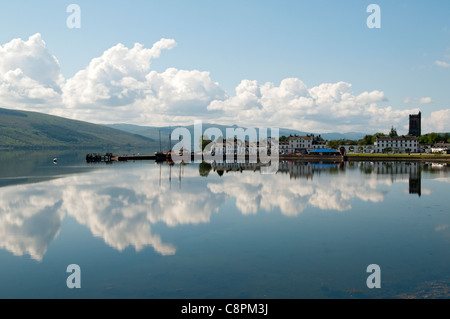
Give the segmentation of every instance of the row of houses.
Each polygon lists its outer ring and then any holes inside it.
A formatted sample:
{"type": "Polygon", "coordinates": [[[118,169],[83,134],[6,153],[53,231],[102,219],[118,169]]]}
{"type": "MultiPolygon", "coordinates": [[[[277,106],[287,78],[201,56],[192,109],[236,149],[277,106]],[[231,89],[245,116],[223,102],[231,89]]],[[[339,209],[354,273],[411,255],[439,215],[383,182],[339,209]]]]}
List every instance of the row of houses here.
{"type": "Polygon", "coordinates": [[[344,150],[346,154],[351,153],[417,153],[421,152],[421,149],[417,137],[401,136],[397,137],[378,137],[375,141],[373,145],[340,145],[339,148],[344,150]]]}
{"type": "MultiPolygon", "coordinates": [[[[387,136],[385,137],[377,137],[373,145],[340,145],[338,149],[344,150],[346,154],[351,153],[437,153],[450,154],[450,143],[438,143],[433,146],[423,145],[419,144],[418,138],[414,136],[399,136],[391,137],[387,136]]],[[[320,135],[316,136],[312,134],[304,136],[291,135],[283,139],[278,142],[278,150],[279,154],[306,154],[323,150],[328,150],[327,141],[323,139],[320,135]]],[[[248,155],[257,154],[260,147],[260,145],[266,147],[270,150],[270,146],[272,142],[270,138],[262,143],[258,142],[254,142],[242,141],[235,138],[224,140],[215,144],[209,151],[214,154],[246,154],[248,155]]]]}
{"type": "MultiPolygon", "coordinates": [[[[433,153],[450,154],[450,143],[437,143],[434,145],[424,145],[420,144],[418,138],[414,136],[396,136],[394,137],[387,136],[383,137],[377,137],[373,145],[340,145],[338,149],[344,149],[346,154],[351,152],[356,153],[433,153]]],[[[327,149],[327,142],[319,136],[316,136],[312,135],[300,136],[290,136],[279,142],[279,154],[285,154],[308,153],[315,152],[322,149],[327,149]]]]}
{"type": "Polygon", "coordinates": [[[431,153],[450,154],[450,143],[438,142],[440,143],[437,143],[425,150],[425,152],[430,153],[431,153]]]}
{"type": "Polygon", "coordinates": [[[413,136],[397,136],[395,137],[379,137],[375,140],[374,145],[345,145],[339,146],[344,148],[346,153],[352,152],[357,153],[426,153],[450,154],[450,143],[439,142],[433,145],[426,145],[420,144],[418,138],[413,136]]]}
{"type": "MultiPolygon", "coordinates": [[[[399,153],[418,152],[420,151],[417,137],[403,136],[398,137],[378,137],[373,145],[340,145],[339,148],[343,148],[346,153],[352,152],[359,153],[377,153],[394,152],[399,153]]],[[[283,140],[280,140],[279,145],[279,154],[291,154],[302,153],[304,154],[327,148],[327,142],[319,136],[315,136],[311,134],[311,135],[302,136],[292,135],[283,140]]]]}

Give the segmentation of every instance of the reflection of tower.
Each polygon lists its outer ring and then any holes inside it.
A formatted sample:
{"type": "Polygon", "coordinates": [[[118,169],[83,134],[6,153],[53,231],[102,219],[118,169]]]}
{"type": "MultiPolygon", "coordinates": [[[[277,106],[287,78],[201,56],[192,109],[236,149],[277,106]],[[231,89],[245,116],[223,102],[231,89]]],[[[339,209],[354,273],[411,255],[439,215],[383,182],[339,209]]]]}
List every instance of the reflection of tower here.
{"type": "Polygon", "coordinates": [[[413,136],[420,137],[421,135],[421,112],[417,113],[419,114],[413,114],[409,115],[409,131],[408,135],[413,136]]]}
{"type": "Polygon", "coordinates": [[[411,168],[411,170],[409,174],[409,193],[412,194],[418,194],[420,198],[421,194],[421,167],[416,162],[415,164],[416,166],[411,168]]]}

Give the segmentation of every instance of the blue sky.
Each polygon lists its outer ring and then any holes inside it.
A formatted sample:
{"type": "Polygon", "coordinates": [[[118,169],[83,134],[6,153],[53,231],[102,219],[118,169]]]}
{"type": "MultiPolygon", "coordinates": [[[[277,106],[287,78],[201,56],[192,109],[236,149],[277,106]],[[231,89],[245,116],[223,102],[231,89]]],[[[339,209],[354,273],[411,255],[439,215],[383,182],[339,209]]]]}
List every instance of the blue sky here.
{"type": "MultiPolygon", "coordinates": [[[[269,81],[277,88],[284,79],[300,79],[308,90],[329,83],[345,82],[352,85],[345,90],[355,98],[366,92],[380,91],[382,95],[355,106],[363,113],[373,102],[381,111],[372,109],[373,113],[385,117],[385,121],[364,120],[353,126],[358,120],[358,112],[350,112],[341,104],[330,107],[331,113],[343,111],[336,119],[336,126],[343,130],[352,129],[388,130],[392,124],[405,134],[405,114],[420,109],[430,130],[434,120],[449,117],[450,93],[450,1],[362,1],[358,0],[332,1],[188,1],[20,1],[3,2],[0,14],[0,45],[4,45],[16,38],[26,41],[30,36],[39,33],[48,51],[57,58],[62,76],[66,81],[88,67],[92,60],[119,43],[130,49],[138,42],[148,49],[162,38],[173,39],[177,46],[163,51],[159,57],[151,59],[150,70],[162,74],[168,69],[208,72],[210,81],[218,85],[223,94],[214,89],[214,97],[199,99],[212,114],[203,120],[234,121],[243,118],[242,125],[258,124],[248,120],[260,116],[262,125],[268,113],[284,106],[273,102],[274,92],[270,93],[272,104],[265,105],[268,95],[262,86],[269,81]],[[67,6],[73,2],[81,7],[81,29],[70,29],[66,26],[67,6]],[[373,2],[381,7],[381,29],[368,29],[366,7],[373,2]],[[257,81],[256,101],[239,97],[235,90],[244,80],[257,81]],[[221,116],[232,111],[240,112],[240,117],[221,116]],[[206,107],[215,99],[221,100],[215,107],[206,107]]],[[[325,118],[313,110],[319,110],[323,113],[324,107],[315,96],[313,104],[301,104],[293,115],[298,117],[298,121],[283,121],[283,117],[272,117],[268,124],[301,129],[303,120],[309,130],[332,131],[332,117],[325,118]],[[309,113],[309,117],[300,116],[309,113]]],[[[166,115],[151,123],[150,117],[129,117],[128,122],[150,125],[159,124],[168,119],[191,120],[194,115],[189,113],[189,100],[184,113],[165,100],[166,115]]],[[[49,103],[41,103],[42,111],[87,120],[88,104],[97,105],[98,101],[71,105],[74,116],[67,110],[53,110],[49,103]],[[77,106],[85,112],[78,112],[77,106]]],[[[442,121],[437,128],[450,131],[449,125],[442,121]]],[[[23,102],[16,107],[37,109],[23,102]]],[[[253,92],[249,83],[245,83],[244,92],[253,92]]],[[[117,121],[112,116],[108,122],[118,122],[123,116],[118,114],[117,121]]],[[[284,102],[298,105],[298,99],[284,102]]],[[[310,98],[310,93],[302,93],[301,97],[310,98]]],[[[94,117],[93,122],[102,122],[94,117]]]]}

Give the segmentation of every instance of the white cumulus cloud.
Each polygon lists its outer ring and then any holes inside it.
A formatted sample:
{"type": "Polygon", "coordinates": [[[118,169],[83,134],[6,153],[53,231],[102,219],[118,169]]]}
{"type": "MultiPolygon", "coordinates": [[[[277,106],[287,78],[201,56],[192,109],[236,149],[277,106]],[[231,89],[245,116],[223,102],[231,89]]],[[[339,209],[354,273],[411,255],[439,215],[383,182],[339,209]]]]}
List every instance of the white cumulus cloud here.
{"type": "Polygon", "coordinates": [[[422,97],[424,98],[420,98],[419,101],[422,104],[426,104],[433,103],[433,99],[430,97],[422,97]]]}
{"type": "Polygon", "coordinates": [[[434,62],[436,63],[435,64],[440,67],[446,68],[450,67],[450,63],[444,61],[440,61],[438,60],[434,62]]]}
{"type": "Polygon", "coordinates": [[[403,103],[408,104],[414,103],[415,104],[429,104],[434,102],[434,101],[431,97],[413,98],[408,98],[410,97],[403,99],[403,103]]]}
{"type": "Polygon", "coordinates": [[[425,132],[448,132],[450,129],[450,109],[445,109],[447,110],[439,110],[431,113],[430,117],[428,118],[422,119],[423,125],[422,123],[423,128],[422,131],[425,132]]]}
{"type": "Polygon", "coordinates": [[[167,118],[171,118],[175,115],[188,116],[196,113],[201,114],[212,100],[225,97],[225,93],[216,83],[211,80],[209,73],[195,70],[181,70],[170,68],[161,73],[150,70],[152,59],[159,57],[162,51],[176,46],[176,42],[172,39],[162,39],[153,45],[152,49],[145,49],[141,44],[137,44],[131,49],[119,44],[105,51],[102,56],[93,59],[89,65],[67,81],[63,88],[63,101],[79,119],[88,119],[100,122],[113,122],[120,118],[124,121],[130,121],[155,124],[155,120],[162,122],[167,118]],[[95,113],[91,112],[95,108],[95,113]]]}
{"type": "Polygon", "coordinates": [[[171,49],[176,45],[175,41],[170,39],[161,39],[150,49],[146,49],[140,44],[135,44],[133,48],[129,49],[122,44],[119,44],[105,51],[102,56],[93,59],[87,67],[75,74],[75,76],[68,80],[64,86],[63,98],[66,105],[73,107],[80,105],[91,105],[97,103],[105,104],[111,106],[118,106],[130,104],[138,97],[142,91],[146,76],[149,70],[152,59],[159,57],[163,49],[171,49]]]}
{"type": "Polygon", "coordinates": [[[58,60],[50,53],[38,32],[25,41],[21,39],[14,39],[4,45],[0,45],[0,99],[2,106],[14,108],[22,107],[25,108],[33,108],[41,106],[53,106],[60,101],[61,85],[64,80],[60,72],[60,66],[58,60]]]}
{"type": "Polygon", "coordinates": [[[385,128],[398,123],[403,123],[412,110],[404,110],[400,111],[394,110],[390,107],[379,107],[378,103],[387,101],[384,92],[376,90],[354,94],[350,83],[343,82],[331,83],[325,83],[309,88],[299,78],[289,78],[281,81],[279,86],[269,82],[260,85],[257,81],[243,80],[236,89],[236,94],[225,100],[214,101],[208,106],[208,110],[220,111],[219,115],[230,124],[237,123],[246,123],[241,125],[260,126],[262,121],[267,125],[272,125],[282,127],[295,128],[305,131],[315,131],[319,128],[323,131],[338,131],[359,130],[366,131],[369,126],[375,129],[385,128]]]}
{"type": "MultiPolygon", "coordinates": [[[[99,57],[93,58],[87,66],[67,80],[61,75],[59,61],[47,49],[41,35],[37,33],[26,40],[14,39],[0,47],[0,107],[37,111],[95,123],[124,123],[159,126],[166,125],[187,125],[198,119],[219,124],[261,127],[280,127],[312,132],[360,131],[365,132],[387,131],[392,125],[407,131],[407,121],[409,114],[418,112],[418,109],[396,109],[389,105],[385,106],[387,98],[382,90],[371,90],[355,93],[350,82],[323,83],[309,88],[300,78],[284,78],[279,84],[270,82],[260,83],[256,80],[244,79],[236,87],[233,95],[228,95],[207,71],[170,68],[160,72],[151,69],[152,61],[160,57],[164,50],[171,50],[178,44],[172,39],[160,39],[149,49],[138,43],[129,48],[120,43],[104,51],[99,57]]],[[[438,110],[423,120],[431,127],[448,130],[447,110],[438,110]]],[[[434,102],[430,96],[417,99],[405,99],[404,103],[428,104],[434,102]]]]}

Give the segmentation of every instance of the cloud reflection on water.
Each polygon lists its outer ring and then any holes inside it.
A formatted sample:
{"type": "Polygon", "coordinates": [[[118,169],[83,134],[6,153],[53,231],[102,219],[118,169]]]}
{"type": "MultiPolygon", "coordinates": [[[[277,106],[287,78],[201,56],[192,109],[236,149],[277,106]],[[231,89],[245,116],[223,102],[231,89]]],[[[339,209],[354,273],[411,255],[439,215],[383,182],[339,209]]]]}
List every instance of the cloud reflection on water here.
{"type": "MultiPolygon", "coordinates": [[[[178,172],[174,166],[172,181],[168,183],[167,166],[163,168],[163,181],[160,180],[160,171],[157,166],[139,166],[131,164],[124,169],[108,169],[32,184],[3,187],[0,196],[0,246],[18,256],[29,255],[33,260],[41,261],[50,243],[58,236],[65,216],[71,216],[80,224],[86,226],[94,236],[102,238],[106,244],[120,251],[132,246],[137,251],[149,246],[162,255],[174,255],[177,247],[170,243],[164,243],[160,236],[152,233],[151,226],[161,222],[170,227],[191,224],[209,223],[212,214],[217,212],[230,199],[234,200],[236,208],[241,214],[256,214],[262,210],[270,212],[277,209],[285,216],[297,216],[309,207],[342,212],[351,209],[353,200],[376,203],[382,202],[393,180],[393,175],[380,173],[372,168],[366,169],[366,174],[361,174],[361,168],[341,169],[336,165],[317,167],[309,165],[299,168],[286,165],[275,175],[263,175],[258,172],[229,172],[220,176],[212,170],[207,178],[199,177],[198,166],[188,165],[178,172]],[[181,171],[182,181],[177,179],[181,171]]],[[[408,172],[397,172],[395,181],[408,181],[408,172]]],[[[448,183],[448,177],[436,179],[448,183]]]]}

